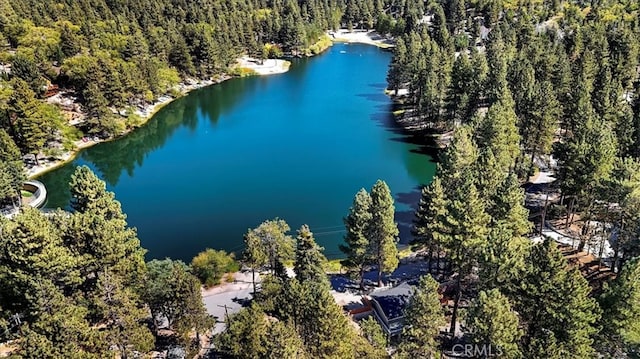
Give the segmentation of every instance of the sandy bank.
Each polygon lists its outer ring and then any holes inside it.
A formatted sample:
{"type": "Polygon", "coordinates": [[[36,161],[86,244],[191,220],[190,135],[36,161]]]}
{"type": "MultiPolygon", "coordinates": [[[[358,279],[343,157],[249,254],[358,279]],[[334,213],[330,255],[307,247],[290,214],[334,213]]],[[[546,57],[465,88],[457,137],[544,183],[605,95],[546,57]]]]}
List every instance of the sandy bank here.
{"type": "Polygon", "coordinates": [[[381,48],[391,48],[395,46],[394,41],[390,38],[385,37],[372,30],[358,30],[350,31],[346,29],[339,29],[341,30],[327,32],[331,39],[336,42],[359,43],[367,44],[377,46],[381,48]]]}
{"type": "Polygon", "coordinates": [[[266,59],[261,62],[260,60],[252,58],[246,56],[238,59],[238,67],[250,70],[254,72],[258,75],[268,75],[284,73],[288,71],[291,63],[287,61],[279,59],[266,59]]]}

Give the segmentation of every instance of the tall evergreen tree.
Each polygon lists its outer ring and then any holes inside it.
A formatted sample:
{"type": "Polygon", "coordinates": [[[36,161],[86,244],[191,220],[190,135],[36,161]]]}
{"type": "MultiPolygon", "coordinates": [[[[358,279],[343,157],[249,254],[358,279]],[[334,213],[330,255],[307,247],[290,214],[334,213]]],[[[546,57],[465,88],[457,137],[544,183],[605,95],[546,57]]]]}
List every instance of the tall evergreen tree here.
{"type": "Polygon", "coordinates": [[[529,257],[529,271],[522,279],[520,290],[517,297],[513,298],[516,303],[515,308],[520,315],[526,331],[523,353],[526,357],[545,357],[551,355],[568,358],[585,358],[594,356],[593,336],[597,331],[595,326],[600,316],[600,310],[595,300],[589,296],[591,290],[587,282],[576,268],[569,269],[567,263],[554,242],[548,239],[534,246],[529,257]]]}
{"type": "MultiPolygon", "coordinates": [[[[413,244],[418,247],[427,248],[429,260],[431,261],[435,252],[437,258],[436,262],[436,266],[438,273],[440,270],[440,252],[442,248],[441,235],[445,229],[441,228],[444,221],[447,215],[447,200],[440,177],[436,176],[430,184],[422,188],[420,202],[415,214],[414,227],[413,231],[414,239],[413,244]]],[[[433,267],[430,262],[430,269],[433,267]]]]}
{"type": "Polygon", "coordinates": [[[382,274],[391,272],[396,269],[399,263],[396,244],[398,239],[398,232],[397,224],[394,220],[395,210],[394,201],[388,186],[384,181],[378,180],[371,189],[371,221],[367,231],[370,242],[373,259],[378,268],[378,283],[382,286],[382,274]]]}
{"type": "Polygon", "coordinates": [[[505,358],[521,358],[523,357],[518,345],[521,338],[524,333],[519,327],[519,320],[517,314],[512,310],[508,299],[496,288],[487,292],[483,291],[479,293],[479,297],[469,311],[467,322],[470,327],[475,342],[479,345],[485,346],[484,350],[490,350],[494,353],[499,352],[499,356],[505,358]]]}
{"type": "Polygon", "coordinates": [[[611,285],[606,287],[600,299],[600,303],[603,310],[602,316],[603,322],[601,332],[597,341],[598,346],[602,349],[601,353],[607,353],[612,357],[624,357],[631,356],[640,349],[640,259],[636,258],[626,263],[620,274],[611,285]]]}
{"type": "Polygon", "coordinates": [[[348,215],[344,219],[346,231],[345,240],[345,244],[340,246],[340,250],[346,255],[346,259],[341,262],[348,268],[356,271],[361,289],[364,287],[364,272],[366,267],[370,261],[370,241],[368,237],[368,227],[371,221],[372,215],[370,211],[371,203],[371,198],[369,194],[365,189],[362,189],[355,194],[352,206],[350,207],[348,215]]]}
{"type": "Polygon", "coordinates": [[[118,277],[108,272],[104,272],[99,275],[97,293],[93,299],[99,314],[106,328],[105,334],[107,343],[116,348],[122,359],[135,356],[137,352],[148,352],[154,347],[154,340],[153,336],[143,321],[148,316],[136,293],[130,288],[125,287],[118,277]]]}
{"type": "Polygon", "coordinates": [[[438,352],[438,345],[436,338],[440,331],[440,327],[445,326],[444,316],[438,293],[438,284],[431,276],[427,275],[420,278],[419,282],[413,294],[405,313],[405,319],[406,325],[403,330],[402,337],[398,350],[401,358],[432,358],[436,356],[438,352]]]}
{"type": "Polygon", "coordinates": [[[325,273],[323,265],[326,261],[326,259],[322,252],[323,248],[317,245],[313,237],[313,234],[307,225],[302,225],[298,232],[296,239],[297,244],[296,249],[295,256],[294,271],[296,275],[296,278],[302,282],[311,281],[311,282],[328,284],[327,276],[325,273]]]}

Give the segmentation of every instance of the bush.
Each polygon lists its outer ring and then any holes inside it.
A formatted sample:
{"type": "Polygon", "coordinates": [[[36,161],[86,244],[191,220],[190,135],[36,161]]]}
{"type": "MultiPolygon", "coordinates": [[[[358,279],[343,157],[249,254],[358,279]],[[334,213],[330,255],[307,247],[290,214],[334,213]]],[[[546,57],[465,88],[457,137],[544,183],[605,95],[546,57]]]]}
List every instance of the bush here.
{"type": "Polygon", "coordinates": [[[205,287],[209,287],[220,284],[221,280],[226,273],[239,271],[240,267],[236,261],[233,253],[229,254],[222,250],[207,249],[192,259],[191,266],[194,274],[201,282],[205,287]]]}
{"type": "Polygon", "coordinates": [[[230,70],[230,75],[237,77],[241,77],[254,76],[259,74],[255,71],[255,70],[247,68],[239,67],[235,67],[230,70]]]}
{"type": "Polygon", "coordinates": [[[283,56],[283,52],[280,48],[280,47],[274,44],[273,44],[268,43],[264,45],[263,53],[264,52],[266,53],[266,57],[272,59],[280,58],[283,56]]]}

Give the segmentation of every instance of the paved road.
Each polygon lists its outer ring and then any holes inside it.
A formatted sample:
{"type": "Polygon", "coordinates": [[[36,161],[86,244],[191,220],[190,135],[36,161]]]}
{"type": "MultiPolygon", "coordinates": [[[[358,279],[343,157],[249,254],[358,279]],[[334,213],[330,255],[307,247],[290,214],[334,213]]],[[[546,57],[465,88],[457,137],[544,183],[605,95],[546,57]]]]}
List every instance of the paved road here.
{"type": "MultiPolygon", "coordinates": [[[[237,313],[242,307],[242,303],[252,298],[253,287],[252,282],[252,276],[250,271],[244,273],[240,272],[234,274],[234,281],[226,283],[208,290],[203,290],[202,295],[208,313],[217,318],[217,322],[212,333],[216,334],[225,330],[225,311],[229,314],[237,313]]],[[[256,282],[259,283],[259,275],[256,273],[256,282]]]]}

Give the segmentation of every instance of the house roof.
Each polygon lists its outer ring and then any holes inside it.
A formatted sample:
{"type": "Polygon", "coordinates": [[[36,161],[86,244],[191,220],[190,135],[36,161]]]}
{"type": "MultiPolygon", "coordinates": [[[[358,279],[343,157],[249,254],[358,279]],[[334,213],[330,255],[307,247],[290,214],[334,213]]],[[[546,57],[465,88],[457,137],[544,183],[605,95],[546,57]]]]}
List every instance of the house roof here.
{"type": "Polygon", "coordinates": [[[377,302],[387,318],[390,320],[404,316],[404,311],[410,300],[413,291],[413,287],[405,282],[395,287],[374,292],[370,294],[371,298],[377,302]]]}

